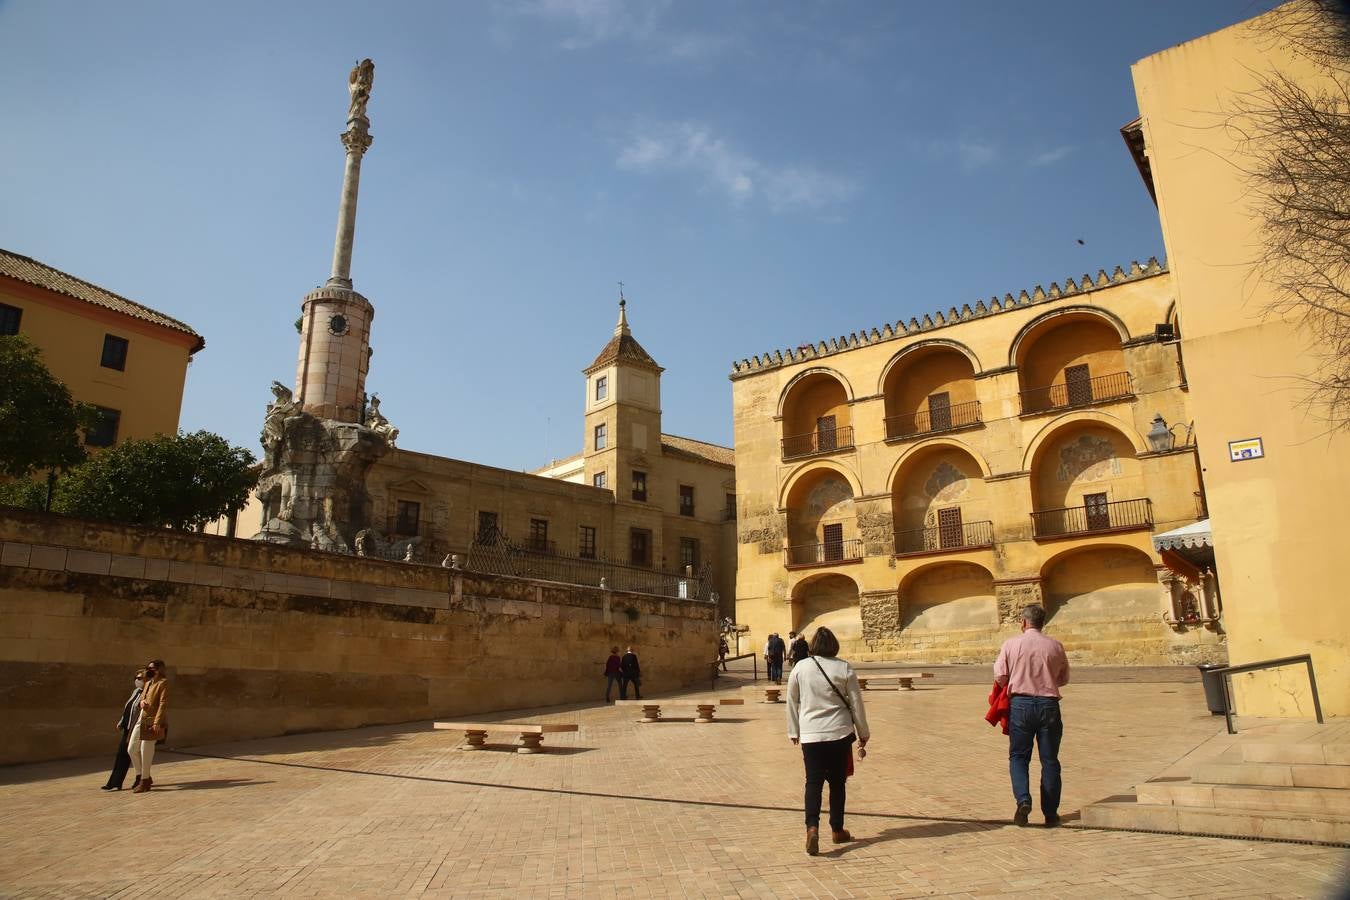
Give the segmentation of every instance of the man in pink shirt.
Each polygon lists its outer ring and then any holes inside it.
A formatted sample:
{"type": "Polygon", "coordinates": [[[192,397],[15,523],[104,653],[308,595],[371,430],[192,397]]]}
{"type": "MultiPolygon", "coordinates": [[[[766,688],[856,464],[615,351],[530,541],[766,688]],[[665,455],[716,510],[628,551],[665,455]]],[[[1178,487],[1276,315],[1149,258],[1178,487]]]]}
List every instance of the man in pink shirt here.
{"type": "Polygon", "coordinates": [[[1061,770],[1058,754],[1063,732],[1059,688],[1069,682],[1069,665],[1063,646],[1059,641],[1041,634],[1046,612],[1040,605],[1028,605],[1021,612],[1021,635],[1004,642],[994,666],[995,681],[1006,686],[1010,695],[1009,736],[1010,777],[1017,806],[1013,824],[1026,826],[1032,807],[1029,780],[1029,765],[1034,741],[1038,749],[1041,766],[1040,796],[1046,827],[1059,825],[1058,807],[1061,795],[1061,770]]]}

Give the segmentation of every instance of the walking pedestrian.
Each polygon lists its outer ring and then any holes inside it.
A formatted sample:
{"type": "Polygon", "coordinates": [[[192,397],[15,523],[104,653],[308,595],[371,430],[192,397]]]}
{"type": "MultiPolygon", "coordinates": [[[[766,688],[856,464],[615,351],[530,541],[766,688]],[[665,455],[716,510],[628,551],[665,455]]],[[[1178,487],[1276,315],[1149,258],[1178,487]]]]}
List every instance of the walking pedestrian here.
{"type": "Polygon", "coordinates": [[[829,784],[829,818],[833,843],[838,844],[854,840],[844,826],[846,779],[852,769],[852,743],[859,742],[859,757],[863,757],[870,735],[857,676],[848,662],[837,658],[840,643],[828,628],[820,627],[814,632],[810,647],[812,664],[795,667],[789,677],[786,715],[788,735],[793,744],[801,746],[805,770],[805,799],[806,853],[815,856],[819,849],[819,822],[823,784],[829,784]]]}
{"type": "Polygon", "coordinates": [[[618,653],[618,646],[613,646],[610,650],[610,654],[606,661],[604,672],[606,679],[606,691],[605,700],[607,704],[611,703],[612,690],[616,684],[620,684],[621,699],[623,695],[620,682],[621,674],[621,659],[618,653]]]}
{"type": "Polygon", "coordinates": [[[798,635],[796,631],[790,631],[786,642],[785,661],[788,669],[790,670],[794,662],[792,655],[792,648],[797,639],[798,635]]]}
{"type": "MultiPolygon", "coordinates": [[[[128,749],[128,741],[135,722],[139,717],[140,710],[139,703],[144,683],[145,669],[138,669],[134,676],[132,693],[126,702],[116,727],[120,734],[118,746],[113,767],[106,783],[101,789],[106,791],[121,790],[127,773],[132,764],[128,749]]],[[[133,784],[133,790],[140,781],[139,775],[133,784]]]]}
{"type": "Polygon", "coordinates": [[[718,658],[723,672],[728,671],[726,658],[730,648],[724,636],[719,639],[718,652],[718,658]]]}
{"type": "Polygon", "coordinates": [[[810,656],[809,646],[804,635],[798,635],[789,647],[789,659],[794,665],[806,659],[810,656]]]}
{"type": "Polygon", "coordinates": [[[620,699],[627,699],[627,686],[632,685],[634,692],[634,699],[641,700],[640,686],[641,674],[639,659],[630,645],[620,660],[620,699]]]}
{"type": "Polygon", "coordinates": [[[783,663],[786,646],[781,637],[776,633],[772,633],[767,640],[765,654],[769,680],[776,684],[781,684],[783,663]]]}
{"type": "Polygon", "coordinates": [[[128,740],[128,752],[137,775],[137,784],[132,788],[133,793],[149,792],[153,785],[151,770],[156,742],[167,738],[167,685],[164,660],[150,661],[145,668],[145,683],[139,703],[140,714],[128,740]]]}
{"type": "Polygon", "coordinates": [[[1029,604],[1021,612],[1021,635],[1005,641],[994,665],[995,682],[1005,686],[1009,695],[1009,764],[1012,789],[1017,804],[1013,821],[1019,827],[1026,826],[1032,809],[1029,778],[1029,766],[1034,740],[1040,759],[1040,801],[1046,827],[1056,827],[1059,823],[1058,809],[1062,790],[1061,766],[1058,757],[1063,731],[1059,688],[1069,683],[1069,665],[1063,644],[1041,633],[1045,618],[1044,607],[1029,604]]]}

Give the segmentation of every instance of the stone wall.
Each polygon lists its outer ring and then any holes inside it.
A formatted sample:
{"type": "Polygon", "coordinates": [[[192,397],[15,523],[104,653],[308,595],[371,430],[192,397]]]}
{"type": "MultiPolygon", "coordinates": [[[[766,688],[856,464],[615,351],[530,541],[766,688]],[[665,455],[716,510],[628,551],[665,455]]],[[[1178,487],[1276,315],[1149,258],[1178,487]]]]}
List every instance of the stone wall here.
{"type": "Polygon", "coordinates": [[[205,535],[134,528],[3,509],[0,513],[0,713],[7,723],[0,764],[112,753],[117,735],[112,727],[131,688],[132,671],[152,656],[167,660],[170,683],[170,747],[593,700],[603,696],[602,665],[611,644],[632,644],[642,660],[645,690],[657,692],[703,682],[716,645],[715,611],[710,604],[446,570],[438,567],[371,560],[205,535]]]}

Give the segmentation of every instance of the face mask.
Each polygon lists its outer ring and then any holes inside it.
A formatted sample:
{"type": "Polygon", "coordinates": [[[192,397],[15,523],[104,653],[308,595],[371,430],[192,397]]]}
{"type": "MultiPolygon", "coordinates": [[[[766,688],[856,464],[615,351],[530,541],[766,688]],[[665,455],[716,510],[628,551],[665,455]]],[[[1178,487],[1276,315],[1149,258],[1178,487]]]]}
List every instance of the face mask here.
{"type": "Polygon", "coordinates": [[[134,685],[138,688],[143,687],[144,683],[143,678],[135,678],[134,681],[134,685]]]}

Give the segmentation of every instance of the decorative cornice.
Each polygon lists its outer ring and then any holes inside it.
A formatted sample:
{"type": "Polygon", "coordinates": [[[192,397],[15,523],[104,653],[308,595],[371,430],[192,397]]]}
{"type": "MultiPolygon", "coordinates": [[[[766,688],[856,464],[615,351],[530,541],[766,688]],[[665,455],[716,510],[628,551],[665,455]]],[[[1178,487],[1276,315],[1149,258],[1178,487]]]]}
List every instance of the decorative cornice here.
{"type": "Polygon", "coordinates": [[[1016,472],[1010,472],[994,474],[985,477],[985,482],[995,482],[1030,477],[1031,471],[1018,471],[1016,472]]]}
{"type": "Polygon", "coordinates": [[[778,350],[733,362],[729,377],[733,380],[768,370],[836,354],[860,347],[925,333],[975,319],[1066,297],[1081,295],[1127,282],[1160,275],[1168,271],[1166,264],[1152,257],[1142,265],[1137,261],[1132,261],[1127,271],[1118,265],[1110,274],[1101,268],[1095,278],[1085,273],[1080,280],[1069,277],[1062,288],[1054,281],[1048,290],[1039,285],[1029,293],[1024,289],[1015,298],[1010,292],[1001,300],[994,296],[988,303],[979,300],[973,308],[967,303],[958,311],[953,305],[946,313],[925,314],[922,321],[912,317],[907,324],[902,320],[884,325],[882,329],[872,328],[812,344],[803,344],[795,349],[778,350]]]}

